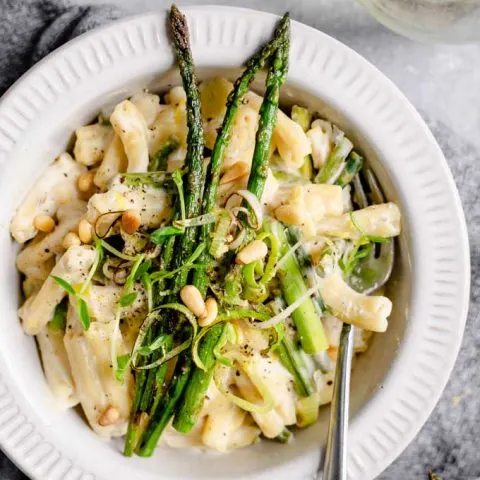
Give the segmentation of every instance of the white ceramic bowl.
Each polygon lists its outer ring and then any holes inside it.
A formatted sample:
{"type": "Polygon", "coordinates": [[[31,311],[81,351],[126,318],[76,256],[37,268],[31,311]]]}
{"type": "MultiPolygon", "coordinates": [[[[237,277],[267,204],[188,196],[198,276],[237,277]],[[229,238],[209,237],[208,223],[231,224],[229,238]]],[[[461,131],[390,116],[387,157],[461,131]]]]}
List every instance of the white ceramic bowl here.
{"type": "MultiPolygon", "coordinates": [[[[469,294],[469,257],[466,230],[460,201],[444,157],[420,116],[390,81],[352,50],[318,31],[294,22],[292,26],[291,67],[282,102],[302,101],[342,126],[369,158],[390,200],[398,202],[404,215],[403,232],[399,240],[400,252],[390,291],[395,307],[387,334],[376,335],[370,349],[355,365],[352,388],[353,392],[348,465],[349,479],[372,479],[396,458],[425,422],[444,388],[458,352],[465,321],[469,294]]],[[[23,334],[16,312],[19,301],[19,279],[13,263],[17,249],[9,235],[8,226],[13,212],[40,172],[66,147],[75,128],[91,120],[101,107],[124,98],[140,88],[161,89],[179,81],[177,74],[169,72],[175,61],[165,33],[165,13],[152,13],[122,20],[78,38],[41,61],[13,86],[0,103],[0,302],[2,309],[0,344],[0,443],[5,452],[32,478],[55,480],[154,480],[203,478],[310,479],[318,467],[319,449],[325,438],[327,408],[316,426],[298,433],[294,444],[286,446],[268,442],[224,455],[191,451],[160,449],[153,459],[126,459],[120,455],[120,443],[104,442],[93,434],[76,411],[58,412],[44,380],[33,339],[23,334]]],[[[276,19],[273,15],[235,8],[199,7],[185,9],[190,25],[194,57],[201,77],[222,73],[234,79],[240,66],[271,33],[276,19]]]]}

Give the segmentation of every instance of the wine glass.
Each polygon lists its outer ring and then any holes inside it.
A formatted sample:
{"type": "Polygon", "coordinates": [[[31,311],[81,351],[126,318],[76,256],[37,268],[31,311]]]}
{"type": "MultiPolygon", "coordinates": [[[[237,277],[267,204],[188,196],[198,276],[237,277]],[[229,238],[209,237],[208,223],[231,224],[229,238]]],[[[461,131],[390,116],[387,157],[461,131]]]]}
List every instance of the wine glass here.
{"type": "Polygon", "coordinates": [[[480,0],[357,0],[380,22],[392,30],[416,40],[432,43],[466,43],[480,41],[480,0]]]}

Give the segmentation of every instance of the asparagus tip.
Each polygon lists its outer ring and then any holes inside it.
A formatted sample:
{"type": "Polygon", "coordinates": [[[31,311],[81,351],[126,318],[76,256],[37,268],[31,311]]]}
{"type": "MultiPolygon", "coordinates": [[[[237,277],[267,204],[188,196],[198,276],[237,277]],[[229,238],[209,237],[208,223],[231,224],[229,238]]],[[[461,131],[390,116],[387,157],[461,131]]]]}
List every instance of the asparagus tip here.
{"type": "Polygon", "coordinates": [[[174,3],[171,7],[170,12],[169,24],[171,33],[176,46],[180,49],[184,51],[189,51],[189,33],[187,21],[185,16],[178,8],[174,3]]]}

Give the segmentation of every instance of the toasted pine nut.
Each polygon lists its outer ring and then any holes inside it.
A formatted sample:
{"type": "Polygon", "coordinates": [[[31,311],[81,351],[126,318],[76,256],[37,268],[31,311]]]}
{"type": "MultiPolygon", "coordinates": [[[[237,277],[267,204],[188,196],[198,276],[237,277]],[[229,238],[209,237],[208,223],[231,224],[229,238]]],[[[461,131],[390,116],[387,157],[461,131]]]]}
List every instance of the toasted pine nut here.
{"type": "Polygon", "coordinates": [[[65,235],[62,244],[65,249],[71,248],[69,247],[73,246],[77,246],[81,245],[81,243],[80,239],[77,234],[73,232],[70,232],[65,235]]]}
{"type": "Polygon", "coordinates": [[[138,211],[133,209],[125,211],[122,215],[122,226],[124,231],[128,234],[132,234],[136,232],[140,226],[141,222],[141,217],[138,211]]]}
{"type": "Polygon", "coordinates": [[[202,327],[208,326],[216,319],[218,312],[218,306],[216,300],[212,297],[208,297],[205,302],[205,307],[206,309],[203,315],[199,317],[198,324],[202,327]]]}
{"type": "Polygon", "coordinates": [[[259,240],[254,240],[243,248],[236,256],[236,263],[245,265],[255,261],[263,259],[267,255],[268,251],[267,245],[263,241],[259,240]]]}
{"type": "Polygon", "coordinates": [[[193,285],[187,285],[182,288],[180,292],[180,296],[183,302],[192,312],[196,317],[201,317],[205,314],[206,306],[201,294],[199,290],[193,285]]]}
{"type": "Polygon", "coordinates": [[[301,225],[304,221],[304,215],[301,208],[299,206],[289,205],[283,205],[276,208],[275,213],[275,217],[279,220],[287,224],[292,225],[301,225]]]}
{"type": "Polygon", "coordinates": [[[114,407],[110,405],[102,412],[98,419],[98,424],[102,426],[108,426],[113,424],[117,422],[119,418],[119,414],[118,410],[114,407]]]}
{"type": "Polygon", "coordinates": [[[219,181],[220,185],[228,183],[241,177],[249,172],[249,165],[245,162],[240,161],[235,163],[229,168],[225,172],[219,181]]]}
{"type": "Polygon", "coordinates": [[[84,173],[79,176],[77,182],[77,186],[79,191],[84,193],[89,191],[93,186],[94,173],[93,171],[89,171],[84,173]]]}
{"type": "Polygon", "coordinates": [[[90,223],[85,219],[82,219],[79,224],[78,229],[78,235],[82,243],[83,243],[87,244],[91,242],[93,237],[92,227],[90,223]]]}
{"type": "Polygon", "coordinates": [[[53,231],[55,228],[55,222],[53,218],[51,216],[47,215],[38,215],[34,220],[34,225],[36,229],[40,231],[45,233],[49,233],[53,231]]]}

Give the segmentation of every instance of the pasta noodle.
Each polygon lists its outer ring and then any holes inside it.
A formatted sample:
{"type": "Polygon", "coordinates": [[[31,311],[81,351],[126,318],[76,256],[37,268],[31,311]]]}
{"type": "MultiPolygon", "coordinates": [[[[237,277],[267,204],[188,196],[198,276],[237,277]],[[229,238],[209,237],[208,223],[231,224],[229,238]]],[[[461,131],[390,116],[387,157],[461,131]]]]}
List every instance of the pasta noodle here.
{"type": "Polygon", "coordinates": [[[107,147],[113,134],[112,127],[98,123],[91,125],[83,126],[76,130],[76,140],[74,150],[75,159],[80,163],[86,166],[93,166],[100,162],[103,158],[107,147]]]}
{"type": "Polygon", "coordinates": [[[37,230],[34,225],[35,218],[40,215],[54,215],[57,211],[60,205],[67,204],[80,198],[80,194],[75,186],[80,175],[85,172],[85,168],[81,165],[73,160],[71,156],[67,153],[62,153],[51,166],[50,165],[37,181],[15,213],[10,226],[10,231],[17,242],[24,243],[36,236],[37,230]]]}
{"type": "MultiPolygon", "coordinates": [[[[270,161],[261,172],[251,172],[263,97],[249,91],[238,105],[229,140],[224,146],[215,208],[205,207],[205,197],[199,213],[188,217],[189,187],[184,165],[187,152],[187,96],[182,86],[174,86],[163,96],[142,91],[116,105],[108,119],[102,112],[95,123],[77,128],[73,156],[65,152],[42,174],[18,208],[10,227],[13,237],[24,246],[15,260],[22,277],[25,299],[18,312],[25,332],[36,337],[47,383],[63,409],[80,405],[93,432],[107,438],[135,434],[146,435],[163,406],[174,418],[163,417],[161,444],[174,448],[204,447],[224,452],[250,445],[262,437],[288,442],[291,426],[306,427],[317,421],[319,407],[331,402],[342,321],[354,325],[354,349],[357,354],[367,350],[372,332],[385,332],[393,305],[386,296],[355,292],[353,278],[378,245],[401,232],[401,215],[398,206],[390,202],[359,209],[358,184],[365,180],[361,155],[351,151],[351,143],[336,126],[295,105],[290,116],[279,109],[270,146],[263,151],[270,161]],[[204,367],[208,371],[196,387],[204,397],[190,399],[187,386],[179,401],[192,410],[190,418],[181,425],[181,408],[174,404],[170,388],[187,370],[184,354],[192,357],[191,382],[204,367]],[[193,283],[206,266],[207,300],[193,283]],[[184,246],[185,233],[202,228],[201,242],[184,246]],[[215,321],[222,321],[215,345],[207,334],[215,321]],[[305,342],[310,325],[301,324],[306,314],[319,336],[305,342]],[[251,178],[261,186],[262,196],[253,194],[251,178]],[[343,158],[336,158],[342,140],[348,145],[343,158]],[[151,390],[138,393],[138,384],[151,390]]],[[[223,77],[203,81],[199,87],[205,138],[204,163],[210,165],[210,155],[223,122],[233,84],[223,77]]]]}
{"type": "Polygon", "coordinates": [[[46,378],[50,388],[61,408],[66,409],[75,406],[79,402],[72,377],[70,366],[64,344],[64,332],[48,328],[45,328],[36,336],[42,358],[42,362],[46,378]]]}
{"type": "Polygon", "coordinates": [[[94,181],[95,185],[103,191],[107,190],[112,180],[120,173],[126,172],[128,165],[128,160],[121,140],[119,136],[115,134],[106,150],[103,160],[95,174],[94,181]]]}
{"type": "Polygon", "coordinates": [[[36,335],[46,326],[53,316],[54,309],[66,295],[65,290],[51,277],[54,276],[60,277],[74,284],[78,284],[82,282],[93,262],[95,254],[93,250],[88,247],[81,246],[77,247],[71,247],[60,259],[51,272],[51,276],[47,278],[39,291],[24,312],[22,317],[24,330],[31,335],[36,335]]]}
{"type": "Polygon", "coordinates": [[[110,118],[114,131],[120,138],[123,144],[128,161],[127,173],[145,172],[148,170],[149,159],[147,126],[144,117],[138,108],[130,101],[127,100],[116,106],[110,118]]]}
{"type": "Polygon", "coordinates": [[[340,217],[332,217],[326,218],[316,224],[317,234],[326,235],[348,239],[353,239],[358,238],[364,235],[382,237],[391,237],[399,235],[400,231],[400,211],[397,205],[393,203],[384,203],[386,204],[375,205],[350,213],[345,214],[340,217]]]}
{"type": "Polygon", "coordinates": [[[391,314],[392,305],[391,301],[386,297],[380,296],[365,296],[356,292],[345,283],[339,275],[332,275],[322,280],[320,284],[320,290],[322,297],[326,303],[333,311],[335,315],[344,322],[352,324],[364,329],[379,332],[384,332],[388,327],[387,318],[391,314]]]}

